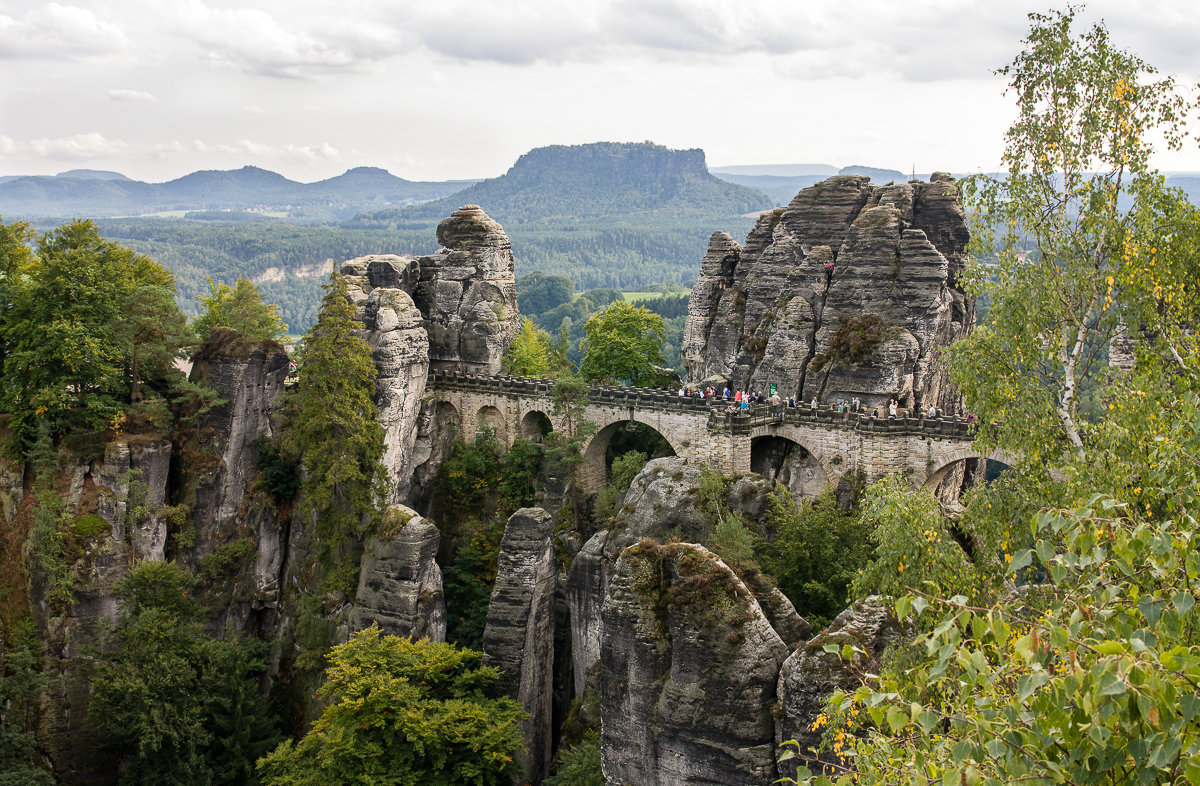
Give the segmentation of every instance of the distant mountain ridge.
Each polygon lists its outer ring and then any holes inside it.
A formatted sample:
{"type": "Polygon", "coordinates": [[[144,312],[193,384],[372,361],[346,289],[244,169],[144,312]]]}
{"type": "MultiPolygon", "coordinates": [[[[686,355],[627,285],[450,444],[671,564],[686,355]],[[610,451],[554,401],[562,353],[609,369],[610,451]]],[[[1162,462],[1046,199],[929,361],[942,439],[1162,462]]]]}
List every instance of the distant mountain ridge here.
{"type": "Polygon", "coordinates": [[[73,216],[106,217],[175,210],[199,211],[260,209],[269,210],[309,210],[316,220],[336,221],[373,207],[407,204],[434,199],[458,190],[474,181],[421,182],[404,180],[374,166],[354,168],[341,175],[313,183],[301,183],[260,167],[248,166],[235,170],[203,170],[163,183],[148,183],[130,179],[118,173],[78,169],[52,176],[29,176],[0,178],[0,215],[9,218],[40,216],[73,216]]]}
{"type": "Polygon", "coordinates": [[[658,213],[722,216],[739,215],[772,207],[769,199],[759,192],[710,175],[702,149],[674,150],[651,143],[603,143],[568,146],[559,145],[537,148],[521,156],[503,176],[478,182],[448,197],[428,203],[361,216],[348,225],[410,225],[439,220],[463,204],[476,204],[507,228],[524,223],[558,220],[576,221],[658,213]]]}

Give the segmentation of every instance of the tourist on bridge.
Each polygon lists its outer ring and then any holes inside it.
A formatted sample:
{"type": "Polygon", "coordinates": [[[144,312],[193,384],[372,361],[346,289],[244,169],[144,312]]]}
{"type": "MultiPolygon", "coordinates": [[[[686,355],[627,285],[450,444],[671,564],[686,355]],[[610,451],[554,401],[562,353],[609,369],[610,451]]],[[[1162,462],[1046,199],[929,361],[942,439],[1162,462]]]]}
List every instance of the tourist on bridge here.
{"type": "Polygon", "coordinates": [[[817,412],[818,408],[818,400],[816,396],[814,396],[811,401],[810,406],[810,412],[815,416],[817,412]]]}
{"type": "Polygon", "coordinates": [[[851,412],[857,413],[861,411],[861,403],[860,399],[856,395],[853,399],[851,403],[851,412]]]}
{"type": "Polygon", "coordinates": [[[898,418],[898,404],[895,398],[892,398],[889,402],[888,406],[889,418],[894,420],[898,418]]]}
{"type": "Polygon", "coordinates": [[[723,390],[722,396],[723,400],[729,400],[731,395],[729,388],[726,385],[723,390]]]}

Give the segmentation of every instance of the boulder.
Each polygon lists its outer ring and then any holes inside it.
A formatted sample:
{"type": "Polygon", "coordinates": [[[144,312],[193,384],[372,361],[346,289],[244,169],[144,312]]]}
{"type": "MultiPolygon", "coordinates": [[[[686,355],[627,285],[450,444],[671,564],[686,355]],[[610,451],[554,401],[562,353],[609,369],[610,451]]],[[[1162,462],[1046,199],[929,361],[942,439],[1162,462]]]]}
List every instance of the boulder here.
{"type": "Polygon", "coordinates": [[[602,767],[608,783],[667,784],[771,784],[776,778],[773,709],[778,671],[789,650],[771,626],[753,594],[729,567],[701,545],[679,543],[659,544],[647,539],[627,549],[618,561],[602,611],[600,674],[602,730],[602,767]]]}
{"type": "Polygon", "coordinates": [[[394,504],[384,516],[382,534],[369,538],[364,545],[354,606],[349,615],[350,630],[360,630],[376,623],[385,634],[444,642],[446,633],[446,614],[441,571],[435,560],[440,542],[440,533],[434,525],[411,509],[394,504]]]}
{"type": "Polygon", "coordinates": [[[819,748],[824,729],[813,729],[814,720],[823,712],[826,698],[837,689],[851,691],[858,687],[863,673],[879,673],[881,655],[888,645],[901,635],[902,630],[886,600],[873,596],[857,602],[838,616],[829,627],[792,653],[784,663],[778,679],[778,699],[781,712],[776,724],[775,744],[794,739],[800,744],[800,757],[779,762],[780,777],[793,777],[798,763],[805,762],[818,771],[828,763],[845,764],[832,759],[829,752],[816,756],[812,750],[819,748]],[[842,659],[840,648],[846,645],[857,647],[861,652],[849,660],[842,659]],[[839,652],[825,652],[826,645],[837,645],[839,652]]]}

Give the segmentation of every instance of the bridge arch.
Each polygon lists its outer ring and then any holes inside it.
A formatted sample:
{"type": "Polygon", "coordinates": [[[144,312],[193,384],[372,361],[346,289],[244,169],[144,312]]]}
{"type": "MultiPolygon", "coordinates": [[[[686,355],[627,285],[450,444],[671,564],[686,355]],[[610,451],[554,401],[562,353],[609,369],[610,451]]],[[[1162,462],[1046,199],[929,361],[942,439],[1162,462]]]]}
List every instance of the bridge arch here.
{"type": "Polygon", "coordinates": [[[537,409],[532,409],[522,415],[519,426],[519,437],[533,441],[539,442],[554,429],[552,422],[546,413],[537,409]]]}
{"type": "Polygon", "coordinates": [[[493,431],[499,443],[503,446],[509,445],[507,424],[503,413],[496,407],[489,404],[481,407],[476,414],[476,433],[485,428],[493,431]]]}
{"type": "Polygon", "coordinates": [[[635,424],[656,434],[669,448],[672,455],[682,455],[680,447],[671,439],[671,435],[665,433],[654,424],[635,415],[633,419],[628,418],[613,420],[598,429],[583,449],[584,465],[582,473],[584,490],[590,493],[599,492],[607,482],[607,472],[606,455],[613,438],[623,429],[635,424]]]}
{"type": "Polygon", "coordinates": [[[764,434],[750,439],[750,471],[777,481],[786,487],[795,499],[816,497],[830,484],[830,477],[819,459],[803,444],[787,436],[775,434],[764,434]]]}
{"type": "Polygon", "coordinates": [[[979,452],[970,444],[958,445],[939,455],[928,463],[924,477],[913,477],[914,483],[918,488],[935,491],[962,462],[973,459],[997,462],[1011,467],[1017,463],[1017,456],[1007,451],[998,449],[986,454],[979,452]]]}
{"type": "MultiPolygon", "coordinates": [[[[760,440],[770,437],[785,440],[799,447],[807,454],[823,476],[826,484],[837,478],[840,473],[835,472],[833,464],[841,462],[831,460],[821,443],[820,434],[815,434],[812,429],[790,423],[771,423],[754,427],[750,432],[751,448],[751,467],[755,465],[754,446],[760,440]]],[[[770,443],[762,442],[758,444],[765,446],[770,443]]]]}

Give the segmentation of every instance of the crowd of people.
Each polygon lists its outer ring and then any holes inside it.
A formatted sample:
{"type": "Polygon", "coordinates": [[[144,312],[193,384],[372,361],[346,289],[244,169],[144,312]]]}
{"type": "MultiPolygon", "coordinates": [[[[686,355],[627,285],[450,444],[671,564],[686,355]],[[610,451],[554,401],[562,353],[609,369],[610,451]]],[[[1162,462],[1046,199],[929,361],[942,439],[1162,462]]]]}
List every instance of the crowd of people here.
{"type": "MultiPolygon", "coordinates": [[[[726,386],[719,392],[712,386],[703,387],[684,385],[678,389],[677,396],[703,400],[717,400],[728,403],[724,411],[731,414],[748,414],[752,405],[769,405],[773,414],[783,418],[786,410],[804,409],[804,403],[793,397],[782,399],[776,391],[769,396],[759,392],[743,391],[739,389],[731,390],[726,386]]],[[[859,397],[841,398],[828,403],[830,411],[841,413],[860,413],[865,411],[859,397]]],[[[887,419],[898,419],[901,414],[900,402],[893,396],[886,405],[887,419]]],[[[926,418],[937,418],[945,414],[932,403],[918,412],[926,418]]],[[[808,404],[809,411],[815,415],[822,406],[815,395],[808,404]]]]}

